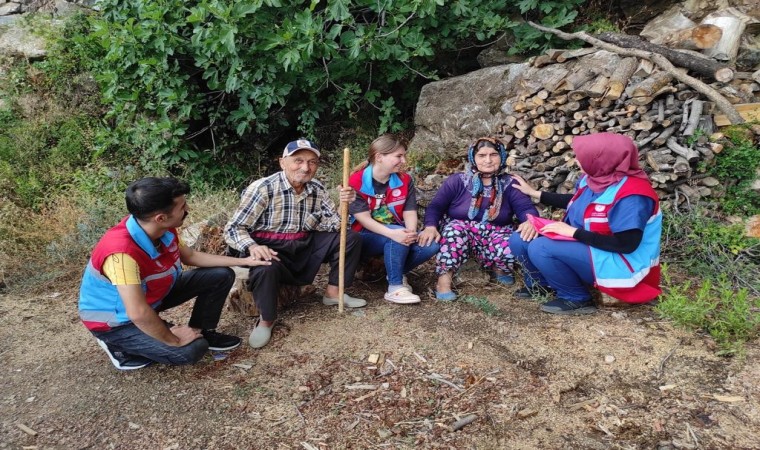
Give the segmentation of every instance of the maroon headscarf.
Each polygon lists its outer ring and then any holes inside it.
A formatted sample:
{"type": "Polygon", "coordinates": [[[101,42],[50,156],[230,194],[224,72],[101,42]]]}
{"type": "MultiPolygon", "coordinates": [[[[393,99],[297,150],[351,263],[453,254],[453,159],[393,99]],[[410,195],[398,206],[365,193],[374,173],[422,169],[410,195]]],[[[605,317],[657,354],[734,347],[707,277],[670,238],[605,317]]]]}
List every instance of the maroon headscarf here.
{"type": "Polygon", "coordinates": [[[588,175],[587,182],[590,188],[595,192],[599,192],[616,183],[626,176],[648,180],[646,173],[641,169],[638,163],[638,149],[630,137],[623,135],[611,133],[598,133],[575,137],[572,142],[572,147],[583,171],[588,175]]]}

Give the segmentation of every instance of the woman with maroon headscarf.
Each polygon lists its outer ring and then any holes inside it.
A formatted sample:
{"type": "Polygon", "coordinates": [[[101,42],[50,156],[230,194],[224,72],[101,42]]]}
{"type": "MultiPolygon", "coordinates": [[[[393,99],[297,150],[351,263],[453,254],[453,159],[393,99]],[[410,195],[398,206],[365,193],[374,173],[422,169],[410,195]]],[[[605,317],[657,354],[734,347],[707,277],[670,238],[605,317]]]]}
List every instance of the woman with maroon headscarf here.
{"type": "Polygon", "coordinates": [[[590,314],[596,311],[589,290],[589,285],[625,302],[640,303],[651,301],[660,294],[660,275],[659,258],[662,221],[658,198],[645,174],[638,165],[638,150],[630,137],[609,133],[600,133],[576,137],[572,144],[578,164],[584,174],[577,183],[575,195],[540,192],[532,187],[523,179],[514,175],[516,188],[546,205],[568,209],[562,221],[545,223],[541,219],[524,222],[512,236],[509,243],[513,254],[523,267],[525,286],[515,294],[522,298],[531,298],[536,295],[556,291],[557,298],[542,305],[542,311],[557,314],[590,314]]]}

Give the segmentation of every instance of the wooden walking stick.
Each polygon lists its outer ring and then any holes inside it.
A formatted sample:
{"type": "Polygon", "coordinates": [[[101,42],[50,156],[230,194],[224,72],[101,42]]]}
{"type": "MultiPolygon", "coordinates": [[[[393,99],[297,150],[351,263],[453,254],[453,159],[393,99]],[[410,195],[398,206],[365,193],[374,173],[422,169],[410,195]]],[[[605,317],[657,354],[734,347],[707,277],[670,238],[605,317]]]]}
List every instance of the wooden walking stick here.
{"type": "MultiPolygon", "coordinates": [[[[339,312],[342,313],[344,309],[345,256],[348,220],[348,202],[340,202],[340,214],[341,218],[340,235],[339,260],[339,279],[338,290],[339,312]]],[[[342,185],[345,189],[349,184],[349,176],[350,154],[349,148],[344,148],[343,167],[343,178],[342,185]]]]}

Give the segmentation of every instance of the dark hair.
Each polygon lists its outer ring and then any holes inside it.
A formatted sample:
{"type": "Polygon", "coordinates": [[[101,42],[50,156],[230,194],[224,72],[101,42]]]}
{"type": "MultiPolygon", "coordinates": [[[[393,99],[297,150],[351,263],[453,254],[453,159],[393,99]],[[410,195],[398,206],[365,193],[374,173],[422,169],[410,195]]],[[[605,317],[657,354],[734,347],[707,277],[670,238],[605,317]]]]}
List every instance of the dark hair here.
{"type": "Polygon", "coordinates": [[[152,215],[158,213],[166,213],[170,212],[174,204],[174,199],[190,192],[189,186],[184,182],[171,177],[157,178],[159,177],[146,177],[133,182],[127,187],[125,197],[128,211],[137,219],[146,220],[152,215]]]}
{"type": "Polygon", "coordinates": [[[483,148],[490,148],[498,151],[499,150],[496,144],[495,143],[488,140],[483,139],[478,141],[475,147],[476,152],[483,148]]]}

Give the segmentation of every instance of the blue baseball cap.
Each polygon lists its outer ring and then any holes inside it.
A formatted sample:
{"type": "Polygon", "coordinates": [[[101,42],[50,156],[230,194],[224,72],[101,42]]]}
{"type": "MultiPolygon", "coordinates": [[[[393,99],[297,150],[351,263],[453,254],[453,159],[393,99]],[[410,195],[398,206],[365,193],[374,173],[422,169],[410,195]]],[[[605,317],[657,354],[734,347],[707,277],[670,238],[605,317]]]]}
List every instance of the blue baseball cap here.
{"type": "Polygon", "coordinates": [[[284,149],[282,157],[287,157],[299,150],[307,150],[311,151],[317,155],[318,157],[321,156],[320,152],[317,147],[314,143],[308,140],[304,139],[300,139],[288,143],[284,149]]]}

